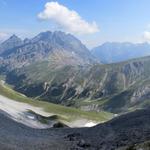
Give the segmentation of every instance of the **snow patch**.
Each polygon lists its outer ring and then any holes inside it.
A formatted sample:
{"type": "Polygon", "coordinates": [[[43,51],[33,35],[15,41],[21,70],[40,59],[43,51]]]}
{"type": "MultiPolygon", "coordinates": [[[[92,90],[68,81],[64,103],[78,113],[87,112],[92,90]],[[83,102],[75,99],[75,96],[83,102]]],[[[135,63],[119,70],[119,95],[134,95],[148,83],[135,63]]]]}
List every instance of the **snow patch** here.
{"type": "Polygon", "coordinates": [[[92,127],[98,124],[95,123],[93,122],[89,122],[85,124],[85,127],[92,127]]]}
{"type": "MultiPolygon", "coordinates": [[[[43,124],[37,120],[35,116],[27,112],[32,111],[42,116],[49,117],[54,115],[56,115],[52,113],[48,113],[43,110],[43,108],[37,107],[24,103],[15,101],[8,98],[0,95],[0,111],[1,109],[4,113],[5,112],[14,120],[21,123],[33,128],[37,128],[41,129],[45,128],[49,128],[52,126],[44,124],[43,124]]],[[[66,122],[66,124],[70,127],[91,127],[96,125],[100,122],[94,122],[91,120],[86,119],[84,118],[80,118],[82,119],[77,119],[71,122],[66,122]]]]}
{"type": "Polygon", "coordinates": [[[25,103],[17,102],[5,97],[0,95],[0,110],[1,110],[7,113],[10,117],[16,121],[17,121],[33,128],[48,128],[48,125],[44,125],[34,118],[34,116],[30,116],[30,115],[25,112],[28,112],[30,110],[35,112],[36,113],[41,115],[44,116],[49,117],[47,116],[51,116],[54,115],[46,112],[41,108],[35,107],[25,103]]]}

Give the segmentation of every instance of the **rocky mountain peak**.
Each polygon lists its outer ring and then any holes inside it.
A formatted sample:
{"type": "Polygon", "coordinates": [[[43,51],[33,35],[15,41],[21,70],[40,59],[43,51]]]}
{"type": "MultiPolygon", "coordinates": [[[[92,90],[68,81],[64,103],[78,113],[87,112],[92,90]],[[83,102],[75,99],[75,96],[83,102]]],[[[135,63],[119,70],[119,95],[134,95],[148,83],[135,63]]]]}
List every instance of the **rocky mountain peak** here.
{"type": "Polygon", "coordinates": [[[9,39],[19,39],[20,41],[20,39],[17,35],[13,34],[12,37],[11,35],[9,39]]]}
{"type": "Polygon", "coordinates": [[[1,42],[0,49],[0,54],[9,49],[12,49],[21,45],[22,45],[23,41],[17,36],[16,35],[12,35],[12,36],[2,43],[1,42]]]}
{"type": "Polygon", "coordinates": [[[40,33],[32,39],[32,42],[47,41],[50,41],[52,36],[52,32],[50,31],[45,31],[47,32],[42,32],[40,33]]]}
{"type": "Polygon", "coordinates": [[[83,65],[97,62],[90,52],[82,42],[72,35],[59,31],[52,32],[50,31],[45,31],[47,32],[42,32],[38,34],[38,35],[31,39],[26,39],[22,41],[22,40],[15,35],[12,36],[2,44],[0,46],[1,47],[0,56],[3,60],[6,60],[3,62],[9,62],[9,65],[15,67],[21,67],[27,65],[28,65],[32,62],[40,61],[44,61],[46,60],[55,62],[53,63],[55,64],[62,65],[62,61],[64,65],[83,65]]]}
{"type": "Polygon", "coordinates": [[[13,43],[11,44],[15,43],[19,43],[18,44],[22,43],[22,42],[21,38],[17,37],[19,36],[13,35],[12,36],[2,43],[3,44],[13,43]]]}

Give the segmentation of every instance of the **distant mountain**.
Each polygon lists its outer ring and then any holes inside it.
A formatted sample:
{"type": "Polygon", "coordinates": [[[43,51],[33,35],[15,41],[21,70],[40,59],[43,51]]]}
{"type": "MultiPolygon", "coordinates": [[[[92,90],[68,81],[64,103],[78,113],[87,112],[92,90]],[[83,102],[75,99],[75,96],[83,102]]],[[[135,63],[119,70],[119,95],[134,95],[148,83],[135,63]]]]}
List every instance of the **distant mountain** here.
{"type": "Polygon", "coordinates": [[[33,38],[31,39],[25,39],[23,42],[21,39],[14,35],[0,45],[0,56],[1,64],[10,68],[19,68],[41,60],[46,60],[51,62],[51,64],[62,66],[65,65],[83,65],[87,64],[94,63],[96,62],[94,57],[91,54],[87,48],[76,38],[73,35],[64,33],[59,31],[53,32],[47,31],[49,32],[44,32],[39,34],[33,38]]]}
{"type": "Polygon", "coordinates": [[[146,43],[139,44],[127,43],[119,43],[111,42],[113,43],[107,42],[100,46],[93,49],[91,50],[92,54],[100,60],[101,60],[102,63],[111,63],[124,61],[135,58],[146,56],[150,55],[150,44],[146,43]]]}

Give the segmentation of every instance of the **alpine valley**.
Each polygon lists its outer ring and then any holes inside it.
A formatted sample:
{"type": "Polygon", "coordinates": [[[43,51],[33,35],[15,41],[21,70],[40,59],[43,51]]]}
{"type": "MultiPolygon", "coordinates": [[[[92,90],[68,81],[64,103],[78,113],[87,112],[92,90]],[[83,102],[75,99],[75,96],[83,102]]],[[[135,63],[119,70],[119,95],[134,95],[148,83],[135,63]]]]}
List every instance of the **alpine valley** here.
{"type": "Polygon", "coordinates": [[[0,149],[5,150],[26,150],[33,149],[40,150],[41,149],[62,150],[149,150],[150,146],[150,129],[149,125],[150,121],[150,76],[150,55],[150,45],[146,43],[140,44],[119,43],[119,49],[124,53],[119,55],[117,60],[115,55],[111,55],[110,63],[101,54],[103,49],[107,53],[106,49],[110,52],[117,44],[103,44],[100,49],[89,50],[82,42],[72,35],[60,31],[50,32],[52,31],[43,32],[32,38],[23,40],[14,35],[0,44],[0,149]],[[127,48],[134,49],[127,52],[131,57],[122,58],[127,48]],[[133,58],[133,51],[136,50],[144,52],[133,58]],[[145,52],[141,50],[145,47],[145,52]],[[101,57],[98,57],[99,52],[101,57]]]}
{"type": "Polygon", "coordinates": [[[85,110],[96,111],[98,112],[103,110],[115,113],[120,113],[139,108],[149,107],[150,89],[149,85],[150,81],[149,77],[150,71],[149,67],[150,63],[150,57],[144,57],[113,64],[103,64],[95,58],[85,46],[76,38],[72,35],[61,32],[52,32],[48,31],[37,35],[37,36],[31,39],[25,39],[23,42],[21,39],[14,35],[0,45],[0,66],[1,76],[5,77],[5,81],[9,84],[11,84],[15,90],[35,99],[40,99],[57,104],[61,104],[67,106],[71,106],[85,110]]]}

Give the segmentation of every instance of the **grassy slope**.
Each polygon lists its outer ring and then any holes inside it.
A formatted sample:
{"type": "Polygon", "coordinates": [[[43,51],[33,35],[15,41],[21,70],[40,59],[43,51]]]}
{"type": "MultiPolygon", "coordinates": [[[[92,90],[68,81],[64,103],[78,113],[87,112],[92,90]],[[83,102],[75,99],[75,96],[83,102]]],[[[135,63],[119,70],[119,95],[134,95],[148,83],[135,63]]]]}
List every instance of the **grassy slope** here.
{"type": "Polygon", "coordinates": [[[58,115],[63,118],[65,118],[69,121],[71,121],[75,119],[79,119],[83,118],[95,121],[102,122],[100,121],[105,121],[112,118],[113,115],[111,113],[103,112],[98,113],[94,112],[88,112],[82,111],[78,109],[66,107],[41,101],[30,99],[13,90],[7,86],[5,85],[0,84],[0,94],[14,100],[21,102],[27,103],[34,106],[43,108],[46,112],[52,113],[58,115]]]}

